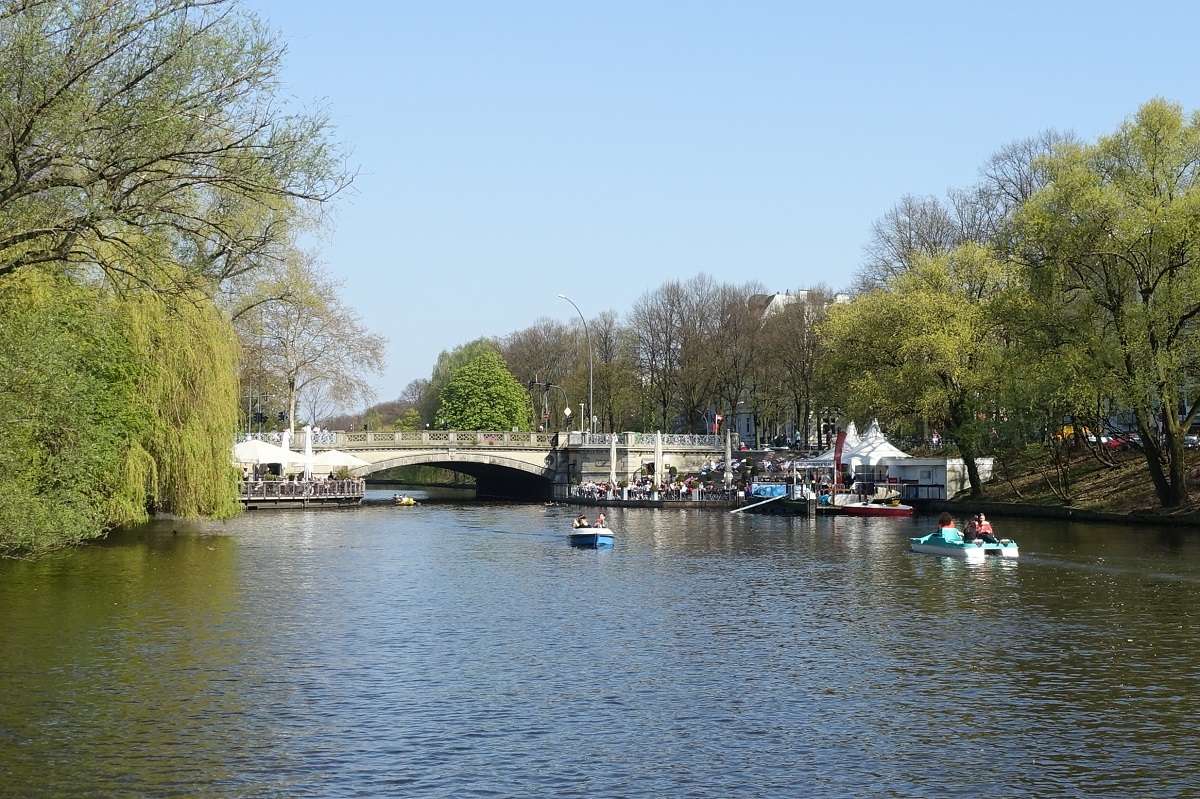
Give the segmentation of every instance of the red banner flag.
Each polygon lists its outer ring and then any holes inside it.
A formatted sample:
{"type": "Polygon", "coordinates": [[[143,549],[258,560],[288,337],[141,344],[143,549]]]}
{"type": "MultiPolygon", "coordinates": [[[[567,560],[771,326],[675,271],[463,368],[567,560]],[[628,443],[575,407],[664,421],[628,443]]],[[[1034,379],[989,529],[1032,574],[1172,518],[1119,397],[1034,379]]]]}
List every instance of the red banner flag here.
{"type": "Polygon", "coordinates": [[[841,461],[845,443],[846,435],[845,431],[840,431],[837,436],[834,451],[834,464],[835,468],[834,483],[835,488],[841,485],[842,470],[841,461]]]}

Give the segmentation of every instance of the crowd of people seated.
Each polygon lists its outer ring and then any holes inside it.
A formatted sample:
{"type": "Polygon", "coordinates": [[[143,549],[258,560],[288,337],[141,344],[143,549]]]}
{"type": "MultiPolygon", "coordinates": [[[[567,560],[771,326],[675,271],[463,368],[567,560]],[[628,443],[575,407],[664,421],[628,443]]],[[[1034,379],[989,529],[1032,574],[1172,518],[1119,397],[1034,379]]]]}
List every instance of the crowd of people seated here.
{"type": "Polygon", "coordinates": [[[332,474],[323,475],[314,475],[306,479],[301,474],[275,475],[260,467],[243,467],[243,492],[248,491],[262,493],[271,485],[271,494],[304,496],[323,495],[344,495],[361,494],[365,492],[366,480],[360,477],[335,478],[332,474]]]}
{"type": "MultiPolygon", "coordinates": [[[[693,478],[688,480],[677,480],[666,483],[659,488],[658,497],[662,500],[725,500],[737,493],[735,489],[728,489],[721,485],[701,483],[693,478]]],[[[607,482],[588,482],[571,488],[571,498],[595,500],[608,499],[610,486],[607,482]]],[[[648,500],[652,498],[654,489],[653,483],[647,476],[629,484],[624,494],[630,501],[648,500]]],[[[623,498],[622,487],[611,486],[613,498],[619,500],[623,498]]]]}

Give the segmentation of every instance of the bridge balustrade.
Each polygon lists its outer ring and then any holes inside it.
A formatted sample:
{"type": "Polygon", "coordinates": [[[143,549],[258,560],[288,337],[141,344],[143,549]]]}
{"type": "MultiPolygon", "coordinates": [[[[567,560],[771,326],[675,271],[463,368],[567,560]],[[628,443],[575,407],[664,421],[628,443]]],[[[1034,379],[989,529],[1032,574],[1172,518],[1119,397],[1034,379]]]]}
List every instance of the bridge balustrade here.
{"type": "MultiPolygon", "coordinates": [[[[313,444],[318,448],[421,448],[451,446],[514,448],[519,449],[550,449],[556,446],[610,447],[614,440],[619,447],[651,449],[658,443],[671,449],[690,448],[720,451],[725,445],[724,437],[717,435],[662,433],[660,442],[655,442],[660,434],[635,432],[613,433],[420,430],[416,431],[358,431],[352,432],[324,430],[313,435],[313,444]]],[[[262,433],[239,433],[236,440],[259,439],[279,444],[282,435],[275,431],[262,433]]],[[[293,449],[304,446],[304,432],[296,432],[291,439],[293,449]]]]}
{"type": "MultiPolygon", "coordinates": [[[[621,433],[569,433],[569,443],[590,446],[610,446],[614,437],[618,445],[636,448],[654,448],[656,441],[656,433],[625,432],[621,433]]],[[[724,447],[724,437],[716,435],[680,434],[662,433],[661,444],[666,447],[692,447],[718,450],[724,447]]]]}
{"type": "Polygon", "coordinates": [[[473,447],[487,447],[525,449],[550,449],[556,434],[540,432],[510,432],[424,430],[426,431],[369,431],[337,433],[336,445],[357,448],[424,448],[454,445],[473,447]]]}

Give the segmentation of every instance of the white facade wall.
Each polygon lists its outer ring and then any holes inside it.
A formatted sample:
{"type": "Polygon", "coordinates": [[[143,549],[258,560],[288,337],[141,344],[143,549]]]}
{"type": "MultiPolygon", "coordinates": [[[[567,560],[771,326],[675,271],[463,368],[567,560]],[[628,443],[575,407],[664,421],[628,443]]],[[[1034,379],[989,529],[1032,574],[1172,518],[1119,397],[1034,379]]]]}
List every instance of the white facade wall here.
{"type": "MultiPolygon", "coordinates": [[[[948,499],[969,488],[970,484],[965,462],[960,458],[951,459],[910,458],[906,459],[890,459],[886,461],[889,479],[920,486],[945,486],[945,494],[941,499],[948,499]]],[[[993,471],[993,458],[977,458],[976,463],[981,481],[986,482],[991,479],[993,471]]]]}

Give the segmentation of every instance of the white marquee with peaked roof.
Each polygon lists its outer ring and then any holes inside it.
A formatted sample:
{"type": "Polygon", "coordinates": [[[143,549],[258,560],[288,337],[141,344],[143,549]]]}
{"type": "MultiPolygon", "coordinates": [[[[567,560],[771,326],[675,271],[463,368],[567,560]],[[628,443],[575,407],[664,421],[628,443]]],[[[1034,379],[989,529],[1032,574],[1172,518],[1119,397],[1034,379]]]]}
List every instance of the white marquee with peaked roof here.
{"type": "Polygon", "coordinates": [[[861,465],[874,466],[888,460],[906,459],[912,457],[888,442],[880,430],[877,420],[873,420],[859,443],[847,452],[843,453],[842,462],[856,467],[861,465]]]}

